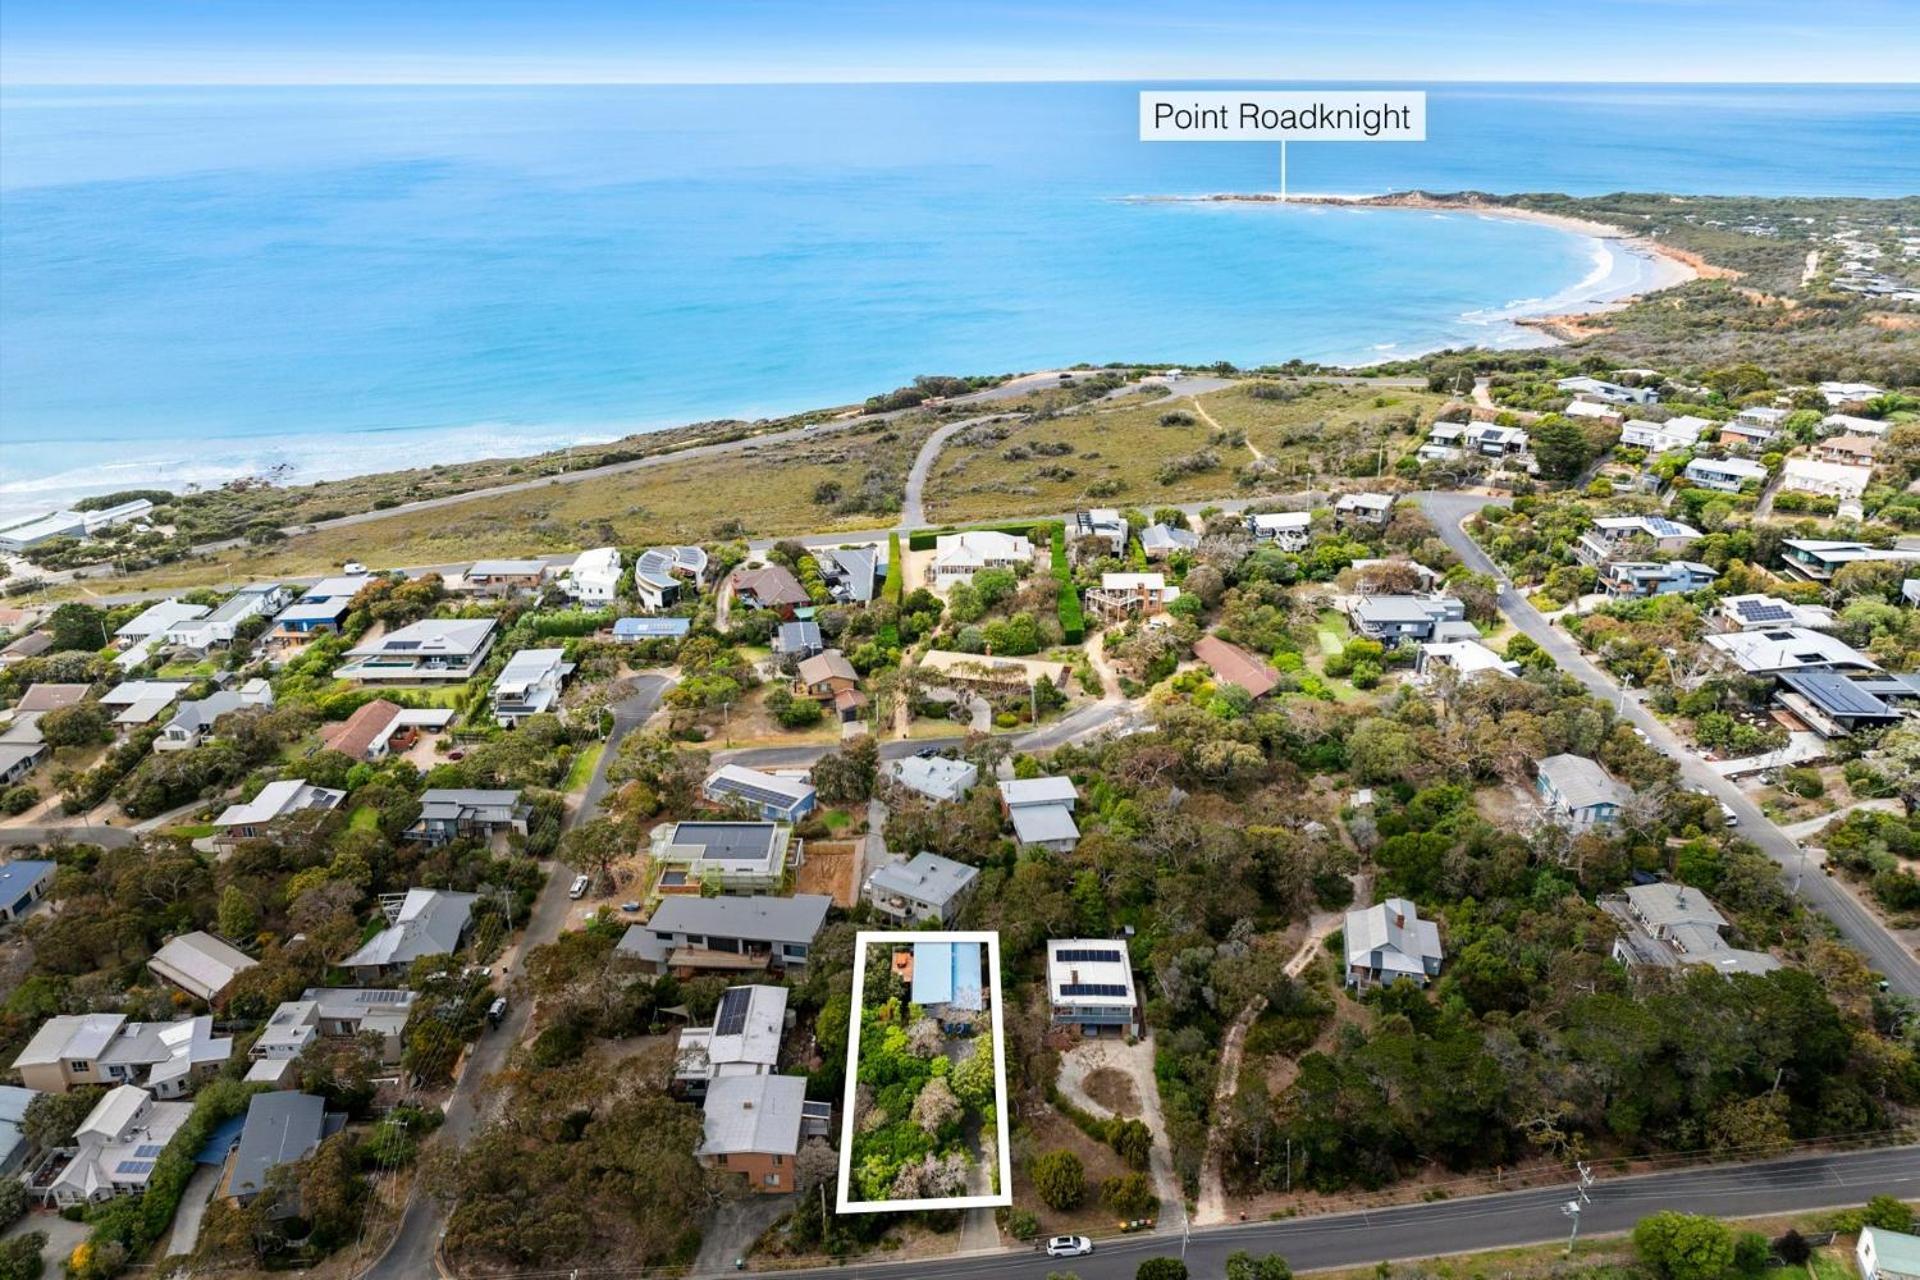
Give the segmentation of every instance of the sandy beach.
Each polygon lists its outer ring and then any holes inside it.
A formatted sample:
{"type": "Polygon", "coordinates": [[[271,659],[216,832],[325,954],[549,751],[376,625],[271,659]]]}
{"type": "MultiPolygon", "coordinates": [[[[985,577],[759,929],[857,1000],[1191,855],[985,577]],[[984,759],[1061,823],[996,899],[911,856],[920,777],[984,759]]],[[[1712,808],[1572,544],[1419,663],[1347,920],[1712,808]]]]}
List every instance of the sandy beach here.
{"type": "MultiPolygon", "coordinates": [[[[1647,295],[1701,278],[1725,278],[1737,274],[1708,264],[1695,255],[1614,225],[1582,218],[1462,198],[1437,197],[1420,191],[1382,195],[1327,193],[1292,193],[1284,203],[1370,210],[1404,210],[1518,220],[1547,226],[1594,242],[1595,269],[1574,286],[1548,298],[1520,299],[1500,309],[1474,315],[1473,320],[1518,327],[1526,337],[1513,342],[1489,342],[1493,346],[1542,345],[1577,340],[1602,327],[1594,319],[1647,295]]],[[[1283,204],[1277,193],[1223,193],[1205,196],[1163,198],[1181,201],[1269,204],[1283,204]]]]}

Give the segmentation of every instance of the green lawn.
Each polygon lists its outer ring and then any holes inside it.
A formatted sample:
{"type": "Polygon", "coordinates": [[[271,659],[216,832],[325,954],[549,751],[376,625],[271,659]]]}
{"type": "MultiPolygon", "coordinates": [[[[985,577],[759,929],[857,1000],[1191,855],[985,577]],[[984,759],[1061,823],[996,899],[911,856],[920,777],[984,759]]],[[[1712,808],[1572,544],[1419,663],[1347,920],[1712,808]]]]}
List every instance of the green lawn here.
{"type": "Polygon", "coordinates": [[[564,793],[571,793],[586,786],[592,776],[605,747],[604,742],[595,742],[577,753],[570,767],[561,789],[564,793]]]}
{"type": "Polygon", "coordinates": [[[166,829],[165,834],[175,837],[190,840],[201,839],[214,834],[215,828],[211,823],[173,826],[166,829]]]}
{"type": "Polygon", "coordinates": [[[363,805],[354,809],[349,819],[348,831],[372,831],[378,829],[379,817],[379,810],[371,805],[363,805]]]}

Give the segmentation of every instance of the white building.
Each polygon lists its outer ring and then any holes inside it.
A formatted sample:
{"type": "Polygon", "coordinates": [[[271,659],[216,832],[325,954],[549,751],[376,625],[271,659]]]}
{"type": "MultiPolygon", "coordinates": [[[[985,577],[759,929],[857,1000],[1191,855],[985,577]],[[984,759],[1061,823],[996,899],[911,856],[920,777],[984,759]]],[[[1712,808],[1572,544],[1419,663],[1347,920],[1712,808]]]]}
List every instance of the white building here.
{"type": "Polygon", "coordinates": [[[320,787],[299,779],[282,779],[267,784],[252,800],[228,806],[213,822],[218,843],[229,845],[242,839],[263,838],[271,835],[275,824],[293,814],[310,810],[332,811],[342,803],[347,793],[343,790],[320,787]]]}
{"type": "Polygon", "coordinates": [[[1760,463],[1738,458],[1725,458],[1711,459],[1695,458],[1689,462],[1684,472],[1684,477],[1695,485],[1724,492],[1739,492],[1749,481],[1764,485],[1769,473],[1767,468],[1760,463]]]}
{"type": "Polygon", "coordinates": [[[505,727],[512,728],[528,717],[553,710],[558,704],[564,679],[575,667],[566,661],[564,648],[524,649],[513,654],[496,678],[490,693],[493,717],[505,727]]]}
{"type": "Polygon", "coordinates": [[[617,548],[609,546],[582,551],[560,578],[561,585],[570,597],[584,604],[599,605],[612,602],[617,596],[624,564],[617,548]]]}
{"type": "Polygon", "coordinates": [[[1120,940],[1056,939],[1047,943],[1047,981],[1053,1026],[1077,1029],[1083,1036],[1094,1037],[1105,1035],[1138,1036],[1142,1029],[1137,994],[1126,944],[1120,940]]]}
{"type": "Polygon", "coordinates": [[[125,1084],[107,1092],[74,1132],[72,1147],[66,1149],[70,1157],[45,1192],[46,1198],[63,1207],[99,1202],[145,1191],[159,1157],[194,1112],[192,1103],[157,1101],[145,1090],[125,1084]]]}
{"type": "Polygon", "coordinates": [[[1269,512],[1265,513],[1249,513],[1246,518],[1247,529],[1257,541],[1271,542],[1281,550],[1298,552],[1305,549],[1311,541],[1311,515],[1307,512],[1269,512]]]}
{"type": "Polygon", "coordinates": [[[202,931],[194,931],[174,938],[162,946],[150,959],[147,966],[154,975],[192,996],[212,1004],[219,1004],[238,974],[256,966],[257,962],[229,944],[202,931]]]}
{"type": "Polygon", "coordinates": [[[1033,563],[1033,545],[1027,537],[990,530],[969,530],[937,537],[934,557],[927,569],[927,581],[932,582],[970,581],[972,575],[986,568],[1015,568],[1033,563]]]}
{"type": "Polygon", "coordinates": [[[1415,903],[1401,898],[1390,898],[1371,907],[1347,911],[1344,932],[1346,986],[1361,988],[1405,980],[1423,988],[1437,975],[1444,957],[1436,923],[1420,919],[1415,903]]]}
{"type": "Polygon", "coordinates": [[[1046,777],[1037,779],[1004,781],[999,784],[1003,811],[1013,825],[1018,843],[1041,847],[1060,853],[1070,852],[1077,843],[1079,833],[1072,815],[1078,798],[1071,778],[1046,777]]]}
{"type": "Polygon", "coordinates": [[[1724,656],[1727,661],[1748,675],[1770,675],[1793,671],[1880,670],[1876,662],[1836,637],[1803,627],[1774,627],[1762,630],[1750,630],[1707,635],[1706,643],[1724,656]]]}
{"type": "Polygon", "coordinates": [[[240,625],[256,616],[275,614],[285,606],[289,597],[286,588],[271,584],[257,584],[243,587],[211,613],[195,619],[183,619],[162,631],[163,643],[204,650],[233,643],[240,625]]]}
{"type": "Polygon", "coordinates": [[[1883,390],[1870,384],[1832,381],[1818,383],[1818,389],[1830,407],[1852,402],[1862,402],[1873,399],[1883,394],[1883,390]]]}
{"type": "Polygon", "coordinates": [[[1784,461],[1779,489],[1784,490],[1843,499],[1859,499],[1872,479],[1873,468],[1795,457],[1784,461]]]}
{"type": "Polygon", "coordinates": [[[889,762],[884,766],[889,775],[902,786],[936,801],[950,802],[961,800],[978,781],[978,769],[972,762],[935,755],[930,757],[913,756],[889,762]]]}
{"type": "Polygon", "coordinates": [[[1697,444],[1702,432],[1714,426],[1710,420],[1689,415],[1682,415],[1660,423],[1641,420],[1629,420],[1623,424],[1620,444],[1644,448],[1653,453],[1689,448],[1697,444]]]}

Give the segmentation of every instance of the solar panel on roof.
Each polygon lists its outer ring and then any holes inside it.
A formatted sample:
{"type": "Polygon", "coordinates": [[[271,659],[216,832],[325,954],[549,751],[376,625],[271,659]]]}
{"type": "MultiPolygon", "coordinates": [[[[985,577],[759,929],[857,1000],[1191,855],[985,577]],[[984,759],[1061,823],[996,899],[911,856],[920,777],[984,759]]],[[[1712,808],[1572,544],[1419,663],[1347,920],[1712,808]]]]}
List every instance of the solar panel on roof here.
{"type": "Polygon", "coordinates": [[[751,1001],[752,992],[745,988],[734,988],[726,991],[723,995],[716,1020],[715,1035],[737,1035],[742,1033],[751,1001]]]}
{"type": "Polygon", "coordinates": [[[1649,526],[1661,536],[1677,536],[1687,531],[1683,527],[1672,521],[1664,518],[1655,517],[1648,520],[1649,526]]]}
{"type": "Polygon", "coordinates": [[[160,1144],[143,1144],[136,1149],[135,1156],[144,1159],[156,1157],[163,1153],[164,1147],[160,1144]]]}
{"type": "Polygon", "coordinates": [[[1764,601],[1742,601],[1738,607],[1741,614],[1746,620],[1764,622],[1789,620],[1792,615],[1788,609],[1778,604],[1764,601]]]}
{"type": "Polygon", "coordinates": [[[1063,996],[1101,996],[1119,997],[1127,995],[1127,988],[1121,984],[1087,983],[1072,983],[1063,985],[1059,990],[1063,996]]]}
{"type": "Polygon", "coordinates": [[[116,1168],[116,1174],[127,1175],[133,1175],[150,1173],[154,1167],[155,1162],[151,1160],[126,1160],[120,1162],[116,1168]]]}
{"type": "Polygon", "coordinates": [[[715,788],[764,804],[783,809],[795,803],[795,797],[747,782],[735,779],[724,778],[715,780],[715,788]]]}
{"type": "Polygon", "coordinates": [[[1093,963],[1097,962],[1120,963],[1124,957],[1118,949],[1065,949],[1056,953],[1057,959],[1063,962],[1093,963]]]}

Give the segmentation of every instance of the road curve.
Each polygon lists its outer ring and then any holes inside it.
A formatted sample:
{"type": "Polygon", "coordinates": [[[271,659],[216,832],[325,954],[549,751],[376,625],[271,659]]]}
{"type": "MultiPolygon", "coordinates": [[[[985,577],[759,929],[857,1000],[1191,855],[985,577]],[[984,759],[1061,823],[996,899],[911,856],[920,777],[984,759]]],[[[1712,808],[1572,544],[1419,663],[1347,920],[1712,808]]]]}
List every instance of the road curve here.
{"type": "MultiPolygon", "coordinates": [[[[1740,833],[1780,864],[1807,904],[1830,920],[1842,935],[1896,991],[1920,997],[1920,960],[1836,882],[1817,868],[1807,869],[1801,847],[1774,824],[1739,788],[1711,769],[1667,725],[1632,697],[1623,698],[1621,686],[1592,663],[1565,632],[1557,629],[1511,585],[1501,594],[1501,609],[1516,628],[1540,645],[1569,674],[1635,725],[1679,765],[1682,779],[1728,805],[1740,820],[1740,833]]],[[[1440,537],[1469,567],[1507,582],[1506,576],[1460,526],[1463,519],[1496,499],[1465,493],[1429,492],[1416,495],[1417,502],[1435,525],[1440,537]]]]}

